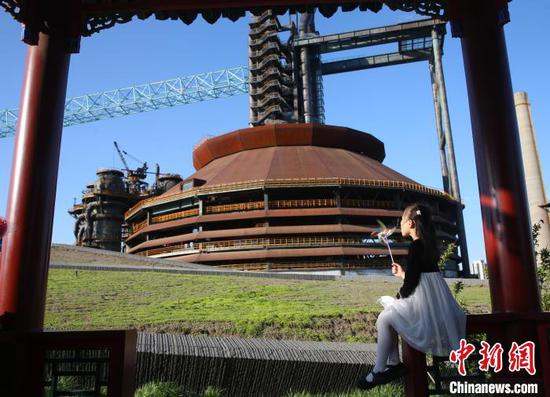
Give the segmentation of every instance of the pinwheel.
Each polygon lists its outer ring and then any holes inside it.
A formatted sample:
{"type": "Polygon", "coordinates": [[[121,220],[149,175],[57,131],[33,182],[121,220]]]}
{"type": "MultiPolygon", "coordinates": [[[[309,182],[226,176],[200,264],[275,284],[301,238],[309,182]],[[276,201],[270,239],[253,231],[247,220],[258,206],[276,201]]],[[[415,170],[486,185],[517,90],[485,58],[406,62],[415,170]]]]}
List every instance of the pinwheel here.
{"type": "Polygon", "coordinates": [[[389,251],[390,257],[392,261],[393,264],[395,262],[394,261],[388,237],[394,233],[396,229],[395,227],[391,228],[388,228],[382,221],[378,220],[377,219],[377,223],[381,226],[371,233],[371,236],[375,236],[382,242],[386,245],[389,251]]]}

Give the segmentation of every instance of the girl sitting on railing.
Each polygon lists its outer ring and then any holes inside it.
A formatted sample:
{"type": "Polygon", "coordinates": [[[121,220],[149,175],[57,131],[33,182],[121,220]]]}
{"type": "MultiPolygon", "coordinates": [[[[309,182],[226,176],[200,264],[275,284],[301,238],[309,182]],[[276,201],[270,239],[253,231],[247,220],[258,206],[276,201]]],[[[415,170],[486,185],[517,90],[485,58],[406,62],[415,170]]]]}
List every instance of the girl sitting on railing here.
{"type": "Polygon", "coordinates": [[[392,263],[392,274],[405,280],[394,301],[389,297],[384,309],[380,314],[376,322],[378,335],[375,366],[369,374],[360,378],[357,385],[360,389],[368,389],[387,383],[404,375],[407,370],[399,360],[398,333],[409,346],[419,351],[448,358],[451,350],[455,350],[459,347],[460,339],[465,338],[466,316],[452,295],[438,268],[439,252],[430,210],[426,205],[415,204],[406,208],[402,216],[400,227],[403,236],[412,238],[405,269],[398,263],[392,263]]]}

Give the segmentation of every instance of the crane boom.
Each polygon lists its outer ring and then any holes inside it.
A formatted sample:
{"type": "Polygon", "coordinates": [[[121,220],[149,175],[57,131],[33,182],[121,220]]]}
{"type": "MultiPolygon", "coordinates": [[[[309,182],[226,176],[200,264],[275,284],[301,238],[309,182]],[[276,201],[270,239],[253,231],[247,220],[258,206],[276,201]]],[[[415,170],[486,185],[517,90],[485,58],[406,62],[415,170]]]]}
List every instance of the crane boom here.
{"type": "Polygon", "coordinates": [[[130,171],[130,169],[116,141],[113,141],[114,145],[117,151],[119,156],[125,167],[126,172],[127,171],[130,171]]]}

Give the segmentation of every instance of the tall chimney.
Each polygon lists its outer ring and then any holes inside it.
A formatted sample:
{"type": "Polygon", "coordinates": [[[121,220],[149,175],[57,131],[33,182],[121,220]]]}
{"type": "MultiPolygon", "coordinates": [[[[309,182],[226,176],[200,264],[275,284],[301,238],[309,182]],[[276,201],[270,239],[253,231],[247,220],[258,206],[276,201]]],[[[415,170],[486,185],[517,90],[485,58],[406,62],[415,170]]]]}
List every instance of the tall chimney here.
{"type": "Polygon", "coordinates": [[[523,163],[525,175],[531,225],[542,220],[544,221],[539,232],[538,243],[539,249],[544,248],[550,249],[550,219],[549,215],[541,206],[547,203],[547,199],[538,152],[528,96],[526,92],[515,92],[514,98],[519,130],[523,163]]]}

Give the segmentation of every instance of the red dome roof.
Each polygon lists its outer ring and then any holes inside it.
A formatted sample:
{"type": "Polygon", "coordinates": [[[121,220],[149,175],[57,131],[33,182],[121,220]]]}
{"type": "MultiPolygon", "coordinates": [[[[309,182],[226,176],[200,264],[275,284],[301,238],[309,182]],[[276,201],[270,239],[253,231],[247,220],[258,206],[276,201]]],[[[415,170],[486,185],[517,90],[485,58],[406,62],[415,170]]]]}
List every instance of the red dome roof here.
{"type": "Polygon", "coordinates": [[[237,184],[276,184],[293,182],[324,183],[339,181],[347,181],[372,182],[376,185],[392,187],[411,185],[421,188],[424,186],[380,163],[385,158],[384,145],[381,141],[369,134],[347,128],[314,124],[304,124],[294,123],[263,126],[239,130],[206,140],[197,146],[193,152],[194,165],[197,171],[158,198],[171,196],[182,191],[182,186],[193,180],[197,180],[191,185],[200,189],[237,184]]]}
{"type": "Polygon", "coordinates": [[[239,130],[209,139],[199,144],[193,151],[193,162],[196,169],[200,169],[214,160],[239,152],[256,149],[272,147],[297,146],[312,146],[343,149],[367,156],[381,163],[385,156],[384,145],[381,141],[369,134],[348,128],[317,124],[288,123],[290,124],[273,124],[239,130]]]}
{"type": "MultiPolygon", "coordinates": [[[[197,179],[205,181],[203,187],[249,181],[292,179],[326,179],[343,178],[384,181],[396,181],[410,183],[416,182],[380,163],[385,157],[384,144],[372,135],[348,128],[315,124],[303,124],[296,123],[268,125],[239,130],[206,140],[197,146],[193,152],[193,161],[197,171],[186,180],[197,179]]],[[[164,194],[170,194],[179,190],[179,186],[164,194]]]]}
{"type": "Polygon", "coordinates": [[[397,181],[417,183],[410,179],[371,158],[347,150],[313,146],[278,146],[272,147],[242,151],[225,156],[215,160],[200,169],[190,177],[207,181],[203,186],[226,184],[249,181],[303,178],[312,179],[323,179],[344,178],[397,181]]]}

